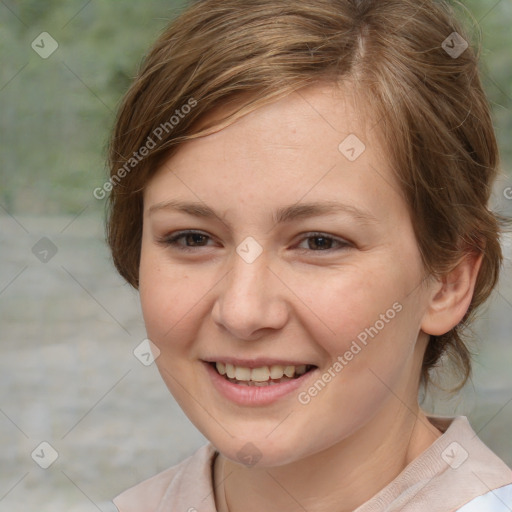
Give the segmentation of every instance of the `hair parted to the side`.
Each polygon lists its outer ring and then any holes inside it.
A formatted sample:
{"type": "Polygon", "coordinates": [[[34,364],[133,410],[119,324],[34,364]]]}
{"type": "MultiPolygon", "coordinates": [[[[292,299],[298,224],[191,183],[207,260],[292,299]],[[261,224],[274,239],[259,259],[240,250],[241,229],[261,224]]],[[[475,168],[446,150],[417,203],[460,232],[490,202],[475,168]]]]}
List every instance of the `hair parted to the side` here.
{"type": "Polygon", "coordinates": [[[422,378],[428,384],[430,371],[445,353],[451,354],[461,372],[462,385],[471,373],[470,353],[461,334],[478,307],[487,299],[498,279],[502,256],[499,240],[501,218],[487,209],[492,185],[497,173],[498,151],[490,113],[477,71],[478,59],[471,46],[455,58],[444,50],[443,43],[454,32],[469,40],[447,2],[431,0],[203,0],[192,4],[164,31],[147,56],[138,75],[121,104],[110,147],[109,162],[112,186],[107,235],[117,270],[132,286],[137,287],[142,232],[143,190],[155,171],[183,142],[212,132],[250,111],[310,84],[357,81],[357,94],[379,121],[376,128],[383,140],[409,209],[426,272],[438,277],[446,273],[467,253],[475,250],[484,254],[472,302],[461,324],[442,336],[431,336],[424,360],[422,378]],[[246,99],[235,113],[222,123],[197,130],[197,124],[209,113],[240,98],[246,99]]]}

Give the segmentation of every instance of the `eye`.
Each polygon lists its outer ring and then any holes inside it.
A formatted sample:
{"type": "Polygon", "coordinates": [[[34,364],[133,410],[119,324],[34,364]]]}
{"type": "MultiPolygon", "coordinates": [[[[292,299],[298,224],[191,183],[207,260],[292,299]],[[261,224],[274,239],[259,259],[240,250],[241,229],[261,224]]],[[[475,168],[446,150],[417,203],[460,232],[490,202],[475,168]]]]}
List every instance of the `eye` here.
{"type": "MultiPolygon", "coordinates": [[[[209,247],[208,242],[213,240],[210,236],[202,232],[189,230],[186,230],[167,235],[158,240],[159,243],[167,247],[172,247],[185,252],[192,252],[201,247],[209,247]]],[[[301,239],[301,243],[297,246],[301,251],[310,252],[329,252],[341,250],[351,247],[351,243],[345,240],[334,237],[324,233],[309,233],[301,239]],[[304,243],[306,243],[306,247],[303,247],[304,243]]]]}
{"type": "Polygon", "coordinates": [[[171,246],[183,251],[191,251],[198,247],[206,247],[208,241],[211,237],[201,232],[193,231],[183,231],[165,236],[158,240],[159,243],[165,246],[171,246]]]}
{"type": "Polygon", "coordinates": [[[342,250],[351,246],[349,242],[345,240],[336,238],[331,236],[324,233],[309,233],[306,237],[302,239],[302,243],[307,242],[307,248],[301,247],[302,250],[318,252],[342,250]]]}

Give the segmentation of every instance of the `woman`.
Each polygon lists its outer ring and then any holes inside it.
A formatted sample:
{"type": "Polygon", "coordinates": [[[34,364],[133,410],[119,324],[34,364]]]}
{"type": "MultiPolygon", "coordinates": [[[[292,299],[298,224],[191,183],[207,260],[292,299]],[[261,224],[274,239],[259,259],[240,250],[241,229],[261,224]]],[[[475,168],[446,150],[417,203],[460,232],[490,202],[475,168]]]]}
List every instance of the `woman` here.
{"type": "Polygon", "coordinates": [[[145,323],[159,371],[180,406],[210,443],[180,464],[121,494],[114,502],[121,512],[183,510],[206,512],[296,511],[500,511],[512,508],[512,471],[478,439],[465,418],[429,418],[418,405],[418,392],[445,354],[451,354],[464,382],[470,374],[470,361],[462,330],[496,285],[501,261],[499,219],[487,208],[498,156],[489,109],[477,74],[477,59],[449,8],[443,2],[402,0],[221,1],[207,0],[193,3],[156,42],[121,106],[111,145],[111,207],[108,237],[119,273],[139,290],[145,323]]]}

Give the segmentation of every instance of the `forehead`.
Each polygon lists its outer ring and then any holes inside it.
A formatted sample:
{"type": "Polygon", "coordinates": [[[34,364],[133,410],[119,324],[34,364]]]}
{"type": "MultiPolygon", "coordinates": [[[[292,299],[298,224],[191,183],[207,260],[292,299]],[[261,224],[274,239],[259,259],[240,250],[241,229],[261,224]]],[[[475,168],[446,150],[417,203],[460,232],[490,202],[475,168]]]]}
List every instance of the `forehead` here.
{"type": "MultiPolygon", "coordinates": [[[[280,143],[296,143],[306,149],[322,143],[334,145],[336,150],[338,140],[343,133],[357,133],[362,140],[380,135],[372,129],[376,124],[373,114],[367,107],[362,95],[357,92],[357,84],[347,79],[337,84],[325,82],[306,87],[257,108],[225,128],[220,129],[220,136],[213,135],[207,140],[214,145],[220,140],[228,140],[248,147],[255,138],[261,143],[267,143],[266,147],[278,147],[280,143]],[[253,137],[244,137],[247,129],[253,132],[253,137]],[[331,135],[331,140],[325,140],[325,134],[331,135]]],[[[219,123],[230,114],[247,105],[253,97],[249,93],[233,97],[226,104],[216,108],[202,117],[195,127],[196,130],[219,123]]],[[[181,154],[189,144],[185,143],[180,149],[181,154]]]]}
{"type": "MultiPolygon", "coordinates": [[[[186,143],[160,168],[145,189],[145,209],[158,202],[169,199],[168,195],[208,202],[237,201],[241,204],[274,205],[278,202],[293,203],[306,199],[344,200],[348,203],[381,203],[386,195],[396,202],[399,192],[385,152],[373,127],[375,123],[371,113],[355,95],[352,88],[335,88],[331,86],[315,86],[302,89],[272,103],[262,106],[215,133],[186,143]]],[[[202,123],[207,124],[230,113],[221,107],[204,118],[202,123]]]]}

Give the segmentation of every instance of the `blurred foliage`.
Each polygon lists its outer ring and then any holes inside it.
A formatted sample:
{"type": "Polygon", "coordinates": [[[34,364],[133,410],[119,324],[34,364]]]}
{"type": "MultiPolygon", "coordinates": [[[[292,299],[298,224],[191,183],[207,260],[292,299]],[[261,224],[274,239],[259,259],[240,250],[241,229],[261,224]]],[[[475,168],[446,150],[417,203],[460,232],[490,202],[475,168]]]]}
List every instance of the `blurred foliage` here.
{"type": "MultiPolygon", "coordinates": [[[[101,211],[104,203],[93,198],[92,189],[103,184],[106,175],[104,163],[107,138],[120,99],[132,79],[145,52],[167,23],[184,6],[184,0],[147,0],[143,2],[95,0],[2,0],[0,6],[0,205],[9,211],[51,214],[64,213],[77,213],[84,208],[101,211]],[[60,43],[58,50],[45,61],[31,49],[31,42],[42,32],[47,32],[60,43]]],[[[483,79],[494,110],[495,122],[505,164],[510,168],[512,153],[509,141],[512,130],[512,71],[510,51],[512,47],[512,2],[508,0],[469,0],[463,2],[471,11],[478,22],[483,36],[483,79]]]]}
{"type": "Polygon", "coordinates": [[[104,205],[93,197],[92,190],[104,183],[106,174],[104,161],[108,136],[119,100],[134,76],[145,51],[182,5],[183,1],[155,0],[139,2],[98,0],[4,0],[0,5],[0,204],[10,212],[56,213],[77,213],[85,207],[102,211],[104,205]],[[59,44],[58,50],[45,61],[31,49],[31,42],[43,32],[48,32],[59,44]]]}

